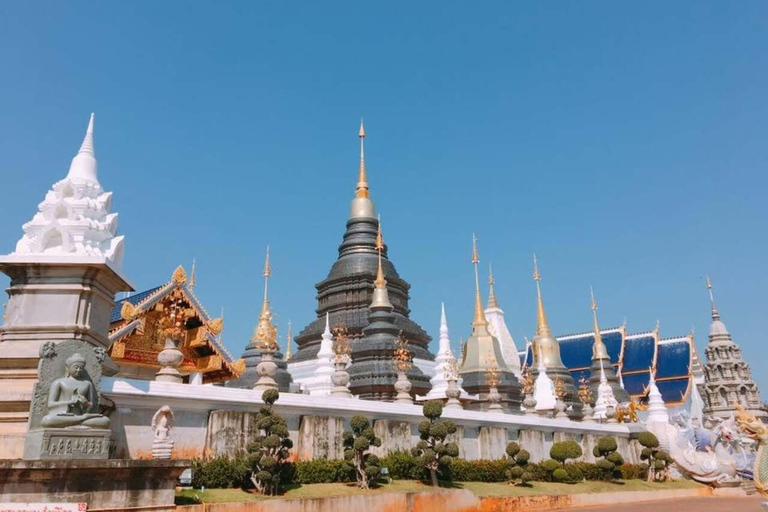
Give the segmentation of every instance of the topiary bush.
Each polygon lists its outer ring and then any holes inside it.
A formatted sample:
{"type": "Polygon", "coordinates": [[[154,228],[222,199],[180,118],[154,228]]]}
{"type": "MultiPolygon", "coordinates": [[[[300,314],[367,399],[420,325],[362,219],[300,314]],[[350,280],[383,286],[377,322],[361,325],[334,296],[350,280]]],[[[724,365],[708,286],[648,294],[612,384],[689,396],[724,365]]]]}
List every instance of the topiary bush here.
{"type": "Polygon", "coordinates": [[[566,440],[558,443],[554,443],[550,451],[550,457],[555,460],[561,463],[564,469],[565,463],[568,459],[575,459],[582,456],[582,450],[580,444],[573,440],[566,440]]]}
{"type": "Polygon", "coordinates": [[[354,482],[356,479],[355,468],[345,460],[322,459],[318,459],[299,461],[295,464],[295,475],[293,481],[300,484],[333,483],[341,483],[354,482]]]}
{"type": "Polygon", "coordinates": [[[624,464],[623,456],[617,451],[618,447],[615,437],[604,436],[599,438],[597,443],[593,450],[593,454],[596,458],[596,465],[600,472],[601,479],[608,481],[621,477],[621,472],[617,469],[624,464]]]}
{"type": "Polygon", "coordinates": [[[510,484],[525,486],[530,484],[528,483],[534,479],[532,473],[528,471],[528,465],[530,457],[530,453],[526,450],[520,448],[519,444],[515,442],[510,442],[505,449],[508,457],[508,462],[511,466],[506,472],[506,477],[510,484]]]}
{"type": "Polygon", "coordinates": [[[350,422],[351,430],[344,433],[343,442],[345,449],[344,458],[354,466],[356,474],[356,478],[359,488],[368,489],[371,483],[375,483],[380,473],[380,462],[378,456],[366,452],[373,446],[377,447],[381,446],[381,440],[376,437],[368,419],[360,415],[354,415],[350,422]]]}
{"type": "Polygon", "coordinates": [[[458,456],[459,452],[457,444],[445,441],[447,437],[456,432],[457,428],[452,421],[440,419],[443,407],[441,402],[437,400],[426,401],[423,407],[423,412],[427,420],[422,421],[419,425],[420,440],[412,451],[413,455],[419,457],[419,464],[429,470],[432,486],[438,486],[437,474],[440,473],[445,478],[450,478],[450,468],[453,458],[458,456]]]}
{"type": "Polygon", "coordinates": [[[250,481],[250,469],[248,461],[246,457],[240,457],[230,458],[225,456],[221,456],[206,460],[197,459],[192,462],[192,486],[198,488],[202,487],[213,488],[231,488],[246,487],[250,481]]]}
{"type": "Polygon", "coordinates": [[[475,460],[453,459],[450,469],[450,479],[457,481],[499,482],[507,481],[506,474],[510,467],[510,462],[506,459],[490,460],[475,460]]]}
{"type": "Polygon", "coordinates": [[[552,472],[552,478],[554,482],[560,482],[562,483],[569,482],[569,477],[568,472],[563,468],[559,467],[552,472]]]}
{"type": "Polygon", "coordinates": [[[262,494],[273,495],[278,493],[283,467],[293,445],[289,437],[288,429],[285,420],[274,412],[272,407],[279,397],[278,390],[267,390],[261,395],[265,405],[261,407],[256,417],[256,423],[260,432],[246,448],[249,454],[248,461],[251,472],[250,478],[257,490],[262,494]]]}
{"type": "Polygon", "coordinates": [[[388,468],[389,477],[396,480],[427,480],[429,477],[428,470],[424,467],[420,465],[419,459],[410,452],[400,451],[395,451],[388,454],[380,460],[381,468],[388,468]]]}
{"type": "Polygon", "coordinates": [[[628,464],[624,463],[619,469],[621,475],[621,479],[626,480],[630,480],[634,479],[645,480],[647,479],[648,469],[648,465],[644,464],[628,464]]]}
{"type": "Polygon", "coordinates": [[[659,448],[660,444],[658,439],[652,432],[643,432],[638,435],[638,442],[644,447],[641,453],[641,460],[647,461],[648,467],[647,481],[667,481],[669,478],[668,466],[674,461],[668,454],[659,448]]]}

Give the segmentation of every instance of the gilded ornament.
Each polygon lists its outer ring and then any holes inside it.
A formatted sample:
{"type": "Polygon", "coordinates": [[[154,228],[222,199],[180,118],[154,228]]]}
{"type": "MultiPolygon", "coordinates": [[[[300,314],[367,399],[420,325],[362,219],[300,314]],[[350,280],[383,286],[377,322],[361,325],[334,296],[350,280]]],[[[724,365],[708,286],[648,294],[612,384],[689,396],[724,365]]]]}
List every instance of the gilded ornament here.
{"type": "Polygon", "coordinates": [[[413,366],[412,360],[413,356],[411,351],[408,348],[409,341],[404,336],[402,330],[394,342],[396,348],[393,353],[393,361],[396,368],[399,372],[408,372],[413,366]]]}
{"type": "Polygon", "coordinates": [[[134,305],[127,301],[125,301],[122,306],[120,314],[122,319],[128,321],[132,320],[137,313],[137,309],[134,305]]]}
{"type": "Polygon", "coordinates": [[[245,371],[246,369],[246,362],[245,360],[241,358],[231,364],[231,368],[237,377],[241,376],[245,371]]]}
{"type": "Polygon", "coordinates": [[[211,319],[206,324],[209,330],[213,335],[217,336],[222,332],[223,328],[223,318],[219,318],[211,319]]]}
{"type": "Polygon", "coordinates": [[[187,275],[185,269],[180,264],[173,273],[172,276],[172,282],[179,284],[184,284],[187,280],[187,275]]]}

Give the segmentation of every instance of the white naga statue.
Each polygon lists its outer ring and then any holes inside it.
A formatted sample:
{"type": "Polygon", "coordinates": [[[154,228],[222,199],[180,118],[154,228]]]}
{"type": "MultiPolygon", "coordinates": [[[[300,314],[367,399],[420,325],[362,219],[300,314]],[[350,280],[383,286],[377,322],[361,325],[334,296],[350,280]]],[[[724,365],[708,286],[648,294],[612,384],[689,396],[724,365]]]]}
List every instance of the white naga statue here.
{"type": "Polygon", "coordinates": [[[76,426],[105,429],[109,427],[109,418],[91,411],[98,406],[98,399],[95,388],[88,378],[86,370],[86,358],[77,352],[65,360],[66,375],[53,381],[50,387],[47,404],[47,413],[40,421],[41,426],[49,428],[59,428],[76,426]]]}
{"type": "Polygon", "coordinates": [[[170,459],[174,444],[174,442],[171,438],[170,433],[174,425],[175,421],[173,412],[169,406],[165,405],[160,408],[153,416],[151,426],[155,435],[152,448],[153,459],[170,459]]]}

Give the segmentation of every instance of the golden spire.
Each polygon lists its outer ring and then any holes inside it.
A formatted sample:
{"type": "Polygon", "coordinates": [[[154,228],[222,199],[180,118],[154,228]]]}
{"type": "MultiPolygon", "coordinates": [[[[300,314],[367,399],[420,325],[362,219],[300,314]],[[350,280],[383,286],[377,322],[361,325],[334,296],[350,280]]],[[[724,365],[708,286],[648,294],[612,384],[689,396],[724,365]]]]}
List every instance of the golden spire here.
{"type": "Polygon", "coordinates": [[[483,325],[487,325],[487,322],[482,305],[482,301],[480,292],[478,268],[479,259],[477,245],[477,238],[473,232],[472,241],[473,242],[472,249],[472,262],[474,266],[475,280],[475,305],[474,318],[472,323],[473,327],[483,325]]]}
{"type": "Polygon", "coordinates": [[[388,296],[387,282],[384,276],[382,261],[382,253],[384,246],[380,217],[379,216],[376,239],[376,245],[375,247],[378,253],[378,264],[377,277],[374,282],[375,286],[373,295],[373,299],[370,308],[379,307],[393,309],[393,307],[388,296]]]}
{"type": "Polygon", "coordinates": [[[591,301],[591,307],[593,314],[594,341],[593,348],[593,359],[608,359],[607,350],[602,338],[597,316],[597,307],[595,298],[592,287],[590,285],[591,301]]]}
{"type": "Polygon", "coordinates": [[[272,323],[272,314],[269,307],[268,292],[268,282],[271,275],[271,269],[269,261],[269,245],[266,251],[265,263],[263,272],[264,282],[264,297],[261,311],[258,322],[251,341],[257,343],[262,350],[276,350],[277,346],[277,332],[276,328],[272,323]]]}
{"type": "Polygon", "coordinates": [[[537,336],[546,336],[551,337],[551,333],[544,308],[540,286],[541,275],[539,274],[537,259],[536,255],[534,253],[534,271],[533,278],[536,283],[538,304],[537,305],[537,336]]]}
{"type": "Polygon", "coordinates": [[[706,285],[709,292],[711,304],[711,310],[712,320],[715,321],[720,320],[719,312],[716,306],[713,294],[713,289],[710,278],[707,274],[706,279],[706,285]]]}
{"type": "Polygon", "coordinates": [[[369,198],[369,190],[365,166],[364,151],[364,144],[365,132],[362,117],[359,131],[360,145],[360,159],[359,176],[356,191],[356,197],[361,198],[369,198]]]}
{"type": "Polygon", "coordinates": [[[188,282],[188,288],[192,289],[195,287],[196,283],[196,259],[193,258],[193,262],[191,270],[191,273],[188,282]]]}
{"type": "Polygon", "coordinates": [[[271,274],[271,269],[269,259],[269,245],[266,249],[266,254],[263,272],[263,277],[265,278],[264,283],[264,304],[268,303],[268,281],[271,274]]]}
{"type": "Polygon", "coordinates": [[[285,357],[286,360],[292,358],[292,348],[293,338],[292,333],[291,322],[289,319],[287,326],[287,335],[286,333],[287,343],[285,357]]]}
{"type": "Polygon", "coordinates": [[[489,263],[489,277],[488,281],[489,285],[489,297],[487,305],[487,309],[495,308],[499,307],[495,293],[494,284],[495,283],[492,271],[491,265],[489,263]]]}

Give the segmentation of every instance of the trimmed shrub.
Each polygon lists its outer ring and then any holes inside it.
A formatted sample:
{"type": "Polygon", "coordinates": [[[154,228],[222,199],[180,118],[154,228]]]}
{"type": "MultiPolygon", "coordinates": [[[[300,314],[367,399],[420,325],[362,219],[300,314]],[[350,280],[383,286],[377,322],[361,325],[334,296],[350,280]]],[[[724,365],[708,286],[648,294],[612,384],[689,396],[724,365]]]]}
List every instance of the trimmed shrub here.
{"type": "Polygon", "coordinates": [[[507,481],[507,472],[510,468],[511,464],[507,459],[491,460],[475,460],[469,461],[462,459],[454,459],[451,468],[451,479],[457,481],[497,482],[503,482],[507,481]]]}
{"type": "Polygon", "coordinates": [[[583,481],[585,479],[585,475],[581,468],[581,464],[572,463],[570,464],[566,464],[564,468],[568,476],[568,481],[574,483],[583,481]]]}
{"type": "Polygon", "coordinates": [[[581,457],[582,453],[581,447],[575,440],[566,440],[558,443],[554,443],[550,451],[550,457],[565,466],[565,462],[569,459],[575,459],[581,457]]]}
{"type": "Polygon", "coordinates": [[[617,450],[618,446],[615,438],[607,436],[599,438],[597,443],[593,450],[593,455],[597,458],[596,465],[601,474],[601,479],[608,481],[621,477],[621,473],[617,470],[624,462],[623,458],[617,450]]]}
{"type": "Polygon", "coordinates": [[[411,453],[419,458],[419,464],[429,471],[432,486],[438,487],[437,473],[441,473],[444,479],[450,479],[450,469],[453,459],[459,455],[458,444],[446,441],[447,437],[456,432],[457,428],[452,421],[440,419],[443,409],[442,402],[435,400],[429,400],[423,406],[423,412],[427,420],[421,422],[418,427],[421,439],[411,453]]]}
{"type": "Polygon", "coordinates": [[[350,422],[351,430],[344,432],[345,459],[352,464],[355,470],[358,486],[367,490],[372,482],[374,484],[380,473],[379,458],[367,452],[372,446],[377,447],[381,446],[381,440],[376,437],[369,421],[366,417],[359,415],[354,415],[350,422]]]}
{"type": "Polygon", "coordinates": [[[295,476],[293,480],[295,483],[304,484],[329,483],[346,483],[355,481],[355,469],[345,460],[313,459],[315,460],[300,461],[295,464],[295,476]]]}
{"type": "Polygon", "coordinates": [[[558,482],[569,482],[569,476],[566,470],[559,467],[553,471],[552,476],[553,481],[558,482]]]}
{"type": "Polygon", "coordinates": [[[638,442],[644,447],[641,453],[641,460],[646,461],[648,465],[647,481],[665,481],[669,479],[669,474],[668,467],[674,461],[667,453],[659,448],[660,444],[658,439],[652,432],[643,432],[638,435],[638,442]]]}
{"type": "Polygon", "coordinates": [[[427,480],[429,476],[428,470],[424,467],[420,465],[417,457],[408,452],[400,451],[392,452],[380,459],[381,467],[388,469],[389,477],[396,480],[427,480]]]}
{"type": "Polygon", "coordinates": [[[256,417],[259,433],[246,448],[249,454],[248,461],[251,472],[250,478],[257,490],[262,494],[273,495],[279,493],[279,486],[282,480],[282,471],[290,450],[293,446],[285,420],[274,412],[272,407],[279,397],[278,390],[267,390],[262,393],[262,399],[266,405],[261,407],[256,417]]]}
{"type": "Polygon", "coordinates": [[[510,483],[516,485],[526,485],[532,480],[532,474],[526,470],[530,457],[530,452],[520,448],[519,444],[515,442],[510,442],[505,449],[508,456],[508,463],[512,467],[506,471],[506,476],[510,483]]]}
{"type": "Polygon", "coordinates": [[[192,471],[193,475],[192,482],[192,487],[223,488],[231,488],[246,487],[250,480],[250,468],[245,457],[230,458],[225,456],[221,456],[206,461],[199,459],[194,460],[192,464],[192,471]]]}

